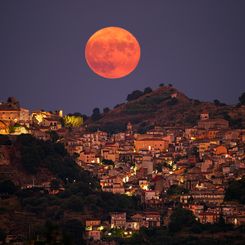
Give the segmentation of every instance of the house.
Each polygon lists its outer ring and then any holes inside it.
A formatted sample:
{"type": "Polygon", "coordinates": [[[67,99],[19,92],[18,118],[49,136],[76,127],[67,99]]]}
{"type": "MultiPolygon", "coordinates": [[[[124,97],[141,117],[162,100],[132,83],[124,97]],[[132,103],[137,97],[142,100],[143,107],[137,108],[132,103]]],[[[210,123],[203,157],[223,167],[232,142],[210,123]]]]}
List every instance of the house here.
{"type": "Polygon", "coordinates": [[[143,134],[144,138],[138,136],[134,142],[134,144],[136,152],[138,152],[142,150],[153,151],[157,151],[157,150],[161,151],[161,152],[166,150],[168,147],[168,141],[167,141],[161,137],[154,137],[151,135],[144,135],[143,134]]]}
{"type": "Polygon", "coordinates": [[[224,191],[220,190],[200,190],[196,191],[194,190],[190,192],[191,193],[181,195],[180,198],[180,202],[184,204],[186,204],[191,200],[193,201],[191,202],[201,203],[201,202],[213,204],[221,204],[224,200],[224,191]]]}
{"type": "Polygon", "coordinates": [[[144,155],[142,159],[141,168],[143,168],[147,169],[147,174],[149,174],[147,175],[152,174],[153,170],[153,164],[152,157],[149,155],[144,155]]]}
{"type": "Polygon", "coordinates": [[[62,127],[60,120],[57,118],[44,118],[41,124],[41,127],[45,127],[49,129],[47,130],[55,131],[61,129],[62,127]]]}
{"type": "Polygon", "coordinates": [[[207,212],[202,212],[196,215],[198,218],[200,222],[200,223],[204,224],[206,223],[213,224],[218,222],[220,215],[219,213],[212,211],[205,211],[207,212]]]}
{"type": "Polygon", "coordinates": [[[194,215],[197,216],[201,213],[203,213],[204,209],[204,205],[202,204],[191,204],[187,206],[186,209],[188,209],[193,212],[194,215]]]}
{"type": "Polygon", "coordinates": [[[141,201],[142,203],[146,203],[146,204],[150,202],[152,200],[159,200],[159,193],[158,193],[154,190],[146,190],[142,192],[141,201]]]}
{"type": "Polygon", "coordinates": [[[144,213],[145,220],[148,222],[148,227],[160,227],[161,223],[161,217],[159,212],[147,211],[145,212],[144,213]]]}
{"type": "Polygon", "coordinates": [[[215,149],[214,147],[214,152],[216,155],[220,155],[227,154],[227,152],[228,152],[226,147],[222,145],[217,146],[215,149]]]}
{"type": "Polygon", "coordinates": [[[62,127],[60,119],[62,118],[63,114],[63,113],[61,110],[52,112],[46,111],[40,110],[42,111],[37,110],[39,111],[33,111],[31,115],[32,123],[37,126],[43,131],[51,131],[49,130],[55,131],[60,130],[62,127]]]}
{"type": "Polygon", "coordinates": [[[203,111],[200,115],[200,120],[202,121],[210,119],[209,118],[209,113],[207,111],[203,111]]]}
{"type": "Polygon", "coordinates": [[[107,143],[101,150],[101,157],[102,159],[111,160],[114,162],[119,160],[119,152],[118,154],[119,145],[118,143],[112,144],[107,143]]]}
{"type": "Polygon", "coordinates": [[[110,214],[111,216],[111,228],[125,228],[126,226],[126,213],[124,212],[115,212],[110,214]]]}
{"type": "Polygon", "coordinates": [[[101,232],[103,229],[103,227],[101,225],[101,220],[93,219],[91,220],[86,220],[85,223],[85,234],[86,238],[91,239],[95,241],[97,241],[101,239],[101,232]]]}
{"type": "Polygon", "coordinates": [[[106,176],[100,180],[100,184],[102,189],[102,191],[107,192],[111,192],[115,194],[124,194],[125,192],[125,190],[123,184],[123,178],[119,176],[114,176],[110,177],[106,176]]]}
{"type": "Polygon", "coordinates": [[[229,127],[229,122],[227,120],[218,118],[216,119],[212,119],[200,120],[198,123],[198,128],[205,129],[228,129],[229,127]]]}
{"type": "Polygon", "coordinates": [[[139,223],[140,228],[143,227],[149,228],[150,227],[160,227],[161,225],[161,217],[159,212],[147,211],[145,212],[143,212],[137,213],[131,216],[131,219],[139,223]]]}
{"type": "Polygon", "coordinates": [[[126,230],[136,231],[139,231],[140,229],[140,223],[136,221],[130,220],[132,221],[127,221],[126,224],[126,228],[125,226],[126,230]]]}
{"type": "Polygon", "coordinates": [[[7,101],[8,102],[4,102],[0,103],[0,128],[1,134],[7,134],[9,133],[8,129],[10,125],[13,125],[18,124],[22,126],[29,126],[30,121],[30,117],[29,110],[24,108],[21,108],[19,102],[13,97],[9,97],[7,101]]]}
{"type": "Polygon", "coordinates": [[[149,181],[145,179],[141,179],[140,181],[139,179],[139,187],[143,190],[149,190],[149,181]]]}
{"type": "Polygon", "coordinates": [[[101,231],[99,230],[89,230],[85,232],[85,236],[89,239],[91,239],[95,241],[101,240],[101,231]]]}
{"type": "Polygon", "coordinates": [[[81,152],[79,156],[79,160],[85,163],[99,163],[99,159],[94,152],[81,152]]]}

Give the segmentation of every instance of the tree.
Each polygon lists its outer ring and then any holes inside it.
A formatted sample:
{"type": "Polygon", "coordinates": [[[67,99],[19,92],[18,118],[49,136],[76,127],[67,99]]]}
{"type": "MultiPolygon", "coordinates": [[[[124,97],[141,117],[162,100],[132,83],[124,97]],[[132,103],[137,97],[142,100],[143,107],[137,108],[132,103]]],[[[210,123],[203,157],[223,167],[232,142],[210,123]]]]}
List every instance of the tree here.
{"type": "Polygon", "coordinates": [[[160,87],[164,87],[166,85],[164,83],[160,83],[159,86],[160,87]]]}
{"type": "Polygon", "coordinates": [[[107,113],[111,110],[107,107],[103,109],[103,113],[107,113]]]}
{"type": "Polygon", "coordinates": [[[0,145],[11,145],[12,143],[8,135],[0,135],[0,145]]]}
{"type": "Polygon", "coordinates": [[[68,178],[74,180],[80,179],[81,172],[78,166],[72,157],[67,152],[63,144],[59,143],[53,143],[50,141],[45,141],[39,140],[30,135],[19,135],[15,143],[16,148],[19,149],[21,158],[20,161],[24,170],[30,173],[36,173],[38,169],[43,167],[46,168],[53,173],[56,177],[61,178],[64,182],[68,178]]]}
{"type": "Polygon", "coordinates": [[[137,99],[143,95],[145,94],[143,92],[139,90],[136,90],[134,91],[130,94],[128,94],[127,99],[127,101],[132,101],[137,99]]]}
{"type": "Polygon", "coordinates": [[[19,101],[14,97],[10,97],[7,99],[7,103],[8,103],[15,107],[19,108],[20,106],[19,101]]]}
{"type": "Polygon", "coordinates": [[[100,114],[100,109],[98,108],[94,108],[93,110],[93,114],[100,114]]]}
{"type": "Polygon", "coordinates": [[[120,103],[122,104],[118,104],[114,106],[114,110],[115,109],[123,105],[125,103],[120,103]]]}
{"type": "Polygon", "coordinates": [[[192,156],[195,156],[198,160],[199,158],[199,148],[197,146],[193,146],[190,150],[189,154],[192,156]]]}
{"type": "Polygon", "coordinates": [[[173,87],[173,86],[170,82],[168,85],[169,87],[173,87]]]}
{"type": "Polygon", "coordinates": [[[245,178],[240,179],[242,180],[237,180],[231,181],[225,191],[225,200],[230,201],[235,200],[241,203],[241,204],[245,204],[245,178]]]}
{"type": "Polygon", "coordinates": [[[101,117],[100,109],[99,108],[95,108],[94,107],[93,112],[91,117],[93,121],[96,121],[100,119],[101,117]]]}
{"type": "Polygon", "coordinates": [[[80,112],[76,112],[74,113],[70,113],[67,115],[71,116],[82,117],[82,114],[80,112]]]}
{"type": "Polygon", "coordinates": [[[180,207],[178,207],[174,209],[170,217],[170,222],[168,227],[170,232],[177,232],[185,228],[190,228],[194,225],[198,223],[195,218],[194,214],[189,210],[184,209],[180,207]]]}
{"type": "Polygon", "coordinates": [[[172,184],[168,190],[167,189],[167,194],[170,195],[179,195],[188,193],[188,190],[182,187],[175,184],[173,186],[172,184]]]}
{"type": "Polygon", "coordinates": [[[1,228],[0,231],[0,241],[3,242],[2,244],[4,244],[5,238],[6,238],[6,234],[1,228]]]}
{"type": "Polygon", "coordinates": [[[151,87],[146,87],[144,90],[144,94],[147,94],[152,92],[152,91],[151,87]]]}
{"type": "Polygon", "coordinates": [[[83,211],[83,208],[84,204],[82,198],[74,195],[72,196],[67,200],[66,199],[65,206],[65,207],[75,212],[79,212],[83,211]]]}
{"type": "Polygon", "coordinates": [[[50,138],[50,139],[53,143],[57,142],[57,141],[59,138],[59,136],[56,131],[51,131],[49,132],[50,138]]]}
{"type": "Polygon", "coordinates": [[[216,106],[219,106],[220,105],[220,101],[217,99],[216,99],[213,101],[216,106]]]}
{"type": "Polygon", "coordinates": [[[243,92],[239,98],[239,101],[241,105],[245,105],[245,92],[243,92]]]}
{"type": "Polygon", "coordinates": [[[84,240],[83,239],[83,235],[84,227],[81,222],[81,221],[74,219],[73,220],[69,220],[64,223],[62,228],[63,232],[63,238],[65,243],[63,244],[67,244],[67,241],[71,242],[68,244],[86,244],[84,240]]]}
{"type": "Polygon", "coordinates": [[[162,172],[162,169],[164,165],[164,163],[159,163],[156,165],[156,169],[158,172],[162,172]]]}
{"type": "Polygon", "coordinates": [[[219,101],[219,100],[216,99],[213,101],[216,106],[225,106],[226,104],[219,101]]]}
{"type": "Polygon", "coordinates": [[[67,115],[63,117],[63,119],[65,127],[80,127],[83,123],[83,118],[81,116],[71,115],[67,115]]]}
{"type": "Polygon", "coordinates": [[[114,165],[114,162],[112,160],[104,159],[103,158],[102,163],[105,165],[114,165]]]}
{"type": "Polygon", "coordinates": [[[6,194],[10,195],[14,194],[17,190],[17,188],[14,183],[10,180],[3,180],[5,181],[1,181],[0,184],[0,193],[2,194],[6,194]]]}
{"type": "Polygon", "coordinates": [[[88,118],[89,117],[85,114],[82,114],[83,119],[85,122],[88,118]]]}
{"type": "Polygon", "coordinates": [[[55,179],[53,180],[52,180],[50,184],[50,188],[54,190],[58,190],[60,187],[60,181],[56,179],[55,179]]]}
{"type": "Polygon", "coordinates": [[[176,105],[179,101],[178,100],[178,99],[174,97],[175,98],[171,98],[167,103],[167,105],[172,106],[176,105]]]}

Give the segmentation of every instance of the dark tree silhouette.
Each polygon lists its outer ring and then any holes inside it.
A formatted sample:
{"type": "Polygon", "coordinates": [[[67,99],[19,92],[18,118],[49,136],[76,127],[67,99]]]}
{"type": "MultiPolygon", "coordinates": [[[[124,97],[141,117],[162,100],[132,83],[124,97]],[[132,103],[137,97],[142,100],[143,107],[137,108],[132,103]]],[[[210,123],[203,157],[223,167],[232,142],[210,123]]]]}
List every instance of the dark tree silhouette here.
{"type": "Polygon", "coordinates": [[[136,90],[134,91],[130,94],[128,94],[127,99],[127,101],[132,101],[137,99],[143,95],[144,93],[143,92],[139,90],[136,90]]]}
{"type": "Polygon", "coordinates": [[[243,92],[239,98],[239,101],[241,105],[245,105],[245,92],[243,92]]]}
{"type": "Polygon", "coordinates": [[[93,112],[91,117],[93,121],[96,121],[100,119],[101,118],[100,109],[99,108],[95,108],[94,107],[93,112]]]}
{"type": "Polygon", "coordinates": [[[144,90],[144,94],[147,94],[152,92],[152,88],[150,87],[146,87],[144,90]]]}
{"type": "Polygon", "coordinates": [[[107,113],[111,110],[107,107],[103,109],[103,113],[107,113]]]}

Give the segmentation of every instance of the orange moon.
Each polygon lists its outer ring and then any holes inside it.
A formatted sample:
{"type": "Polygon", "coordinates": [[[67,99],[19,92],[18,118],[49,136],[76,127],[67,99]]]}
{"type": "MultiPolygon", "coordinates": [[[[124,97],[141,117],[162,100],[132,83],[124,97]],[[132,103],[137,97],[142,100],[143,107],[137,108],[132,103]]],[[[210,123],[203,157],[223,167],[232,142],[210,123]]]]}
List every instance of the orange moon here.
{"type": "Polygon", "coordinates": [[[87,42],[85,50],[85,56],[87,63],[91,70],[100,76],[111,79],[121,78],[130,74],[137,66],[140,59],[140,46],[136,38],[128,31],[122,28],[118,27],[106,27],[96,32],[91,36],[87,42]]]}

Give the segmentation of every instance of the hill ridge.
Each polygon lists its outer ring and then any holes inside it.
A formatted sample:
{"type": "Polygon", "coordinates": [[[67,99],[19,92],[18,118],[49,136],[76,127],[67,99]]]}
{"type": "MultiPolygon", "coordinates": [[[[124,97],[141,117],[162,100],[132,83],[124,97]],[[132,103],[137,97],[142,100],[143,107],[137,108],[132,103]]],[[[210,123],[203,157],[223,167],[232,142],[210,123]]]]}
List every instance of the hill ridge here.
{"type": "Polygon", "coordinates": [[[197,124],[201,111],[208,111],[211,118],[222,118],[228,120],[233,128],[244,127],[245,110],[243,106],[239,106],[227,105],[222,103],[206,102],[202,102],[198,100],[190,98],[177,89],[171,86],[162,86],[148,93],[143,93],[140,96],[118,105],[108,112],[100,114],[100,116],[94,121],[92,116],[87,122],[88,129],[93,130],[99,129],[112,132],[123,131],[129,121],[133,124],[138,131],[144,131],[144,128],[150,127],[154,125],[165,126],[176,126],[191,127],[197,124]]]}

